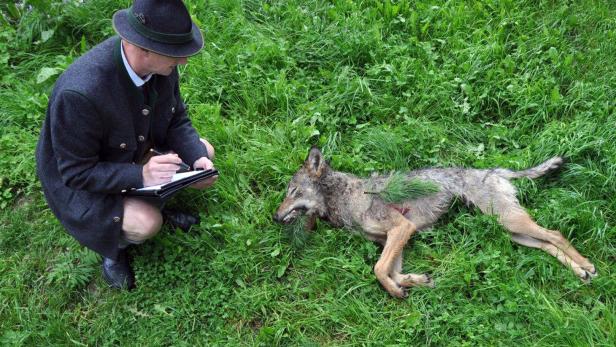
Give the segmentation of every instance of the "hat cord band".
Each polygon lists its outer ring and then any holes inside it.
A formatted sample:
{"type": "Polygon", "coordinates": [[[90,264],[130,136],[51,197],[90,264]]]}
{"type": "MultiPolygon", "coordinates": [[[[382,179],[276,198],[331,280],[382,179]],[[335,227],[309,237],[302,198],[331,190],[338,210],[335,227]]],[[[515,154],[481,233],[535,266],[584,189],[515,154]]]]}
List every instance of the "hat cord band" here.
{"type": "Polygon", "coordinates": [[[154,41],[167,44],[184,44],[190,42],[193,38],[193,33],[192,29],[189,33],[176,34],[160,33],[162,32],[155,31],[147,27],[140,22],[133,13],[131,6],[128,11],[128,20],[130,25],[134,29],[140,34],[145,37],[154,41]]]}

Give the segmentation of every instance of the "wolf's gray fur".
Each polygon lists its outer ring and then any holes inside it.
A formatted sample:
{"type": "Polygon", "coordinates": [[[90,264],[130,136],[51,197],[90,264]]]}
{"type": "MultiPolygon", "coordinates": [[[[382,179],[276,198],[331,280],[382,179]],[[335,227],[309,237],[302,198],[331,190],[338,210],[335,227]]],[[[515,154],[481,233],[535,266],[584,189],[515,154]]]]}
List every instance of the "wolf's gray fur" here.
{"type": "Polygon", "coordinates": [[[389,175],[374,175],[369,178],[360,178],[350,174],[333,170],[325,161],[320,151],[313,147],[304,164],[295,174],[289,184],[286,197],[274,216],[275,220],[288,224],[305,212],[310,221],[308,225],[312,227],[317,217],[335,226],[361,230],[365,238],[384,244],[383,252],[375,267],[375,274],[388,292],[396,297],[405,297],[407,287],[419,285],[432,286],[433,282],[428,275],[401,274],[402,248],[413,233],[431,226],[447,211],[453,199],[457,197],[476,206],[484,213],[497,216],[500,223],[512,233],[512,240],[526,246],[543,249],[573,270],[582,280],[587,281],[596,275],[595,267],[585,258],[579,254],[559,232],[542,228],[533,221],[517,200],[515,187],[508,180],[522,177],[537,178],[561,166],[564,161],[559,157],[555,157],[535,167],[520,171],[514,171],[500,168],[492,169],[434,168],[411,171],[407,175],[409,179],[415,178],[436,183],[441,189],[436,193],[394,205],[385,203],[377,195],[365,193],[384,189],[389,175]]]}

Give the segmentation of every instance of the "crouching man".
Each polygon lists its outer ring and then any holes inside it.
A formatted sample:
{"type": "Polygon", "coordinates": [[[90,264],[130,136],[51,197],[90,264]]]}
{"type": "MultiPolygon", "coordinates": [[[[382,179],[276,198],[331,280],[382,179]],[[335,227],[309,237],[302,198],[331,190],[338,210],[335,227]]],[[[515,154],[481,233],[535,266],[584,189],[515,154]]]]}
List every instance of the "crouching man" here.
{"type": "MultiPolygon", "coordinates": [[[[197,217],[179,212],[166,211],[143,200],[123,196],[129,190],[169,182],[183,161],[194,168],[213,169],[214,149],[209,142],[199,136],[190,121],[179,91],[177,65],[187,64],[187,58],[202,50],[203,38],[199,28],[193,23],[183,2],[179,0],[136,0],[131,8],[116,12],[113,17],[113,26],[118,35],[105,40],[78,59],[58,78],[50,97],[46,117],[36,150],[37,170],[49,207],[69,233],[82,244],[103,256],[102,270],[104,279],[111,287],[131,289],[135,286],[134,276],[126,251],[128,244],[138,244],[153,236],[160,230],[164,220],[185,230],[198,221],[197,217]],[[170,154],[149,157],[150,148],[170,154]]],[[[213,185],[216,176],[199,183],[196,188],[202,189],[213,185]]]]}

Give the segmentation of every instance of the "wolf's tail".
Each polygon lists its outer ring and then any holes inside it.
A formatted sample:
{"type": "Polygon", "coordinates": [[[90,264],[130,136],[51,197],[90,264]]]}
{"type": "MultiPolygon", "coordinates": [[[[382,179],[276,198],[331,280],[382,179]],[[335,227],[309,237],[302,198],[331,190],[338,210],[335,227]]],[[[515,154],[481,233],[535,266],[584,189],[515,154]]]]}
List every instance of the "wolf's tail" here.
{"type": "Polygon", "coordinates": [[[496,174],[507,179],[512,179],[516,178],[527,177],[533,179],[544,175],[549,172],[557,169],[562,166],[564,162],[563,158],[559,157],[554,157],[539,165],[525,170],[519,171],[514,171],[506,169],[496,169],[496,174]]]}

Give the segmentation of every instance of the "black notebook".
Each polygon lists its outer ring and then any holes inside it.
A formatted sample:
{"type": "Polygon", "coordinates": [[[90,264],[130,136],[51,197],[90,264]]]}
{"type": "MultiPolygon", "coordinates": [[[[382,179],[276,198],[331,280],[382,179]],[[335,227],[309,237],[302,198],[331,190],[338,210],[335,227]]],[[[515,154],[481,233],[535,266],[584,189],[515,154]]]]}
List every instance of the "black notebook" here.
{"type": "Polygon", "coordinates": [[[182,189],[194,183],[201,181],[210,177],[218,175],[218,171],[213,169],[208,170],[199,170],[176,173],[173,177],[171,182],[160,185],[146,187],[129,191],[128,191],[126,195],[156,199],[165,200],[182,189]]]}

